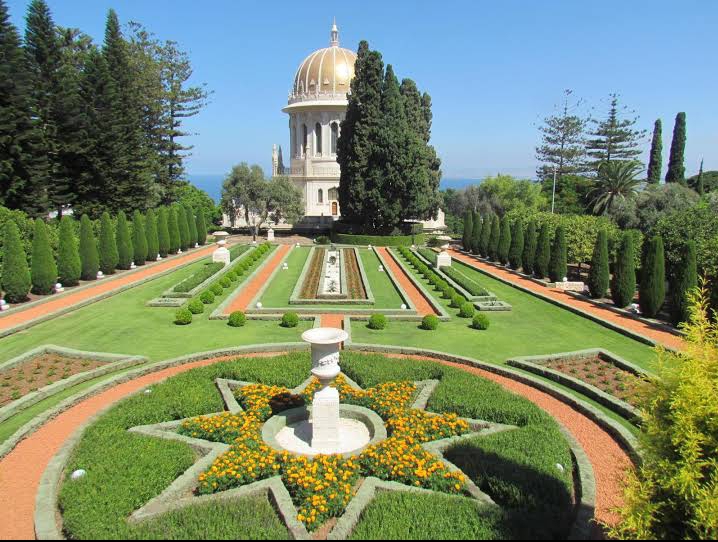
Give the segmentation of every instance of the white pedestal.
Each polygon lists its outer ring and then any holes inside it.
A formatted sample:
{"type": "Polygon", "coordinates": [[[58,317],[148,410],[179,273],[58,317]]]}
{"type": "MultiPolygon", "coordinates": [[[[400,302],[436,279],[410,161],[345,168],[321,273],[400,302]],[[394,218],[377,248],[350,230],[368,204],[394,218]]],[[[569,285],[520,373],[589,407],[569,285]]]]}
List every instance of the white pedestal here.
{"type": "Polygon", "coordinates": [[[451,267],[452,259],[450,255],[446,251],[442,251],[442,252],[438,254],[436,262],[436,268],[447,267],[451,267]]]}
{"type": "Polygon", "coordinates": [[[231,262],[231,256],[229,250],[225,246],[226,242],[223,238],[217,243],[219,247],[213,254],[213,263],[219,262],[224,264],[224,266],[228,266],[231,262]]]}
{"type": "Polygon", "coordinates": [[[270,228],[267,232],[267,241],[274,241],[275,237],[274,230],[270,228]]]}

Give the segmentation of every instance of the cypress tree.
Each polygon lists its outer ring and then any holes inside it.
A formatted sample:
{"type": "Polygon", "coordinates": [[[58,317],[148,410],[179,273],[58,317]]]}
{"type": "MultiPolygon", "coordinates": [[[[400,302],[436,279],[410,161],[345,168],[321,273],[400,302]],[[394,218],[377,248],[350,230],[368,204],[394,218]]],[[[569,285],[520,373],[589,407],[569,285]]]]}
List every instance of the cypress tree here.
{"type": "Polygon", "coordinates": [[[81,264],[81,278],[87,281],[92,280],[96,280],[99,268],[99,257],[97,243],[94,235],[93,226],[88,216],[86,214],[82,216],[80,226],[80,241],[79,245],[81,264]]]}
{"type": "Polygon", "coordinates": [[[63,216],[60,222],[58,256],[58,281],[65,286],[73,286],[78,285],[82,270],[81,261],[75,232],[74,219],[70,216],[63,216]]]}
{"type": "Polygon", "coordinates": [[[549,267],[551,260],[551,240],[550,227],[548,223],[544,223],[540,230],[537,241],[536,255],[534,259],[534,273],[536,277],[543,278],[548,275],[549,267]]]}
{"type": "Polygon", "coordinates": [[[158,236],[158,252],[161,257],[164,258],[170,253],[171,245],[171,239],[169,227],[169,211],[166,207],[162,207],[159,211],[157,224],[158,236]]]}
{"type": "Polygon", "coordinates": [[[198,242],[200,246],[204,246],[206,244],[207,236],[207,228],[204,214],[200,209],[196,214],[197,234],[198,238],[198,242]]]}
{"type": "Polygon", "coordinates": [[[187,221],[187,215],[185,210],[182,205],[176,205],[175,209],[180,237],[180,248],[184,251],[188,250],[190,243],[190,232],[189,227],[187,221]]]}
{"type": "Polygon", "coordinates": [[[511,231],[511,224],[507,215],[501,219],[500,232],[500,237],[498,247],[498,260],[502,265],[506,265],[508,262],[510,249],[511,249],[512,238],[511,231]]]}
{"type": "Polygon", "coordinates": [[[157,220],[155,213],[153,209],[149,209],[146,216],[145,225],[145,230],[147,241],[147,261],[156,261],[157,257],[160,253],[157,220]]]}
{"type": "Polygon", "coordinates": [[[474,228],[473,221],[473,214],[470,210],[466,210],[464,217],[464,228],[462,242],[464,251],[469,252],[473,250],[473,232],[474,228]]]}
{"type": "Polygon", "coordinates": [[[34,233],[32,247],[32,265],[31,270],[32,292],[39,295],[47,295],[52,293],[58,277],[57,267],[52,249],[49,242],[47,231],[45,223],[42,219],[38,218],[35,221],[34,233]]]}
{"type": "Polygon", "coordinates": [[[133,215],[133,234],[132,238],[133,254],[134,263],[139,266],[144,265],[146,262],[148,255],[148,249],[147,234],[145,230],[142,214],[137,209],[133,215]]]}
{"type": "Polygon", "coordinates": [[[650,184],[659,184],[661,179],[662,157],[662,121],[658,118],[654,124],[654,128],[650,152],[650,156],[647,173],[647,182],[650,184]]]}
{"type": "Polygon", "coordinates": [[[665,178],[666,183],[673,182],[685,183],[685,174],[684,157],[686,141],[686,114],[682,112],[677,114],[675,121],[667,173],[665,178]]]}
{"type": "Polygon", "coordinates": [[[635,260],[635,251],[633,235],[629,232],[624,232],[618,252],[614,268],[613,278],[611,284],[611,293],[614,304],[619,308],[623,308],[632,303],[635,295],[636,285],[635,260]]]}
{"type": "Polygon", "coordinates": [[[197,230],[195,217],[192,209],[190,206],[186,206],[185,209],[186,219],[189,229],[189,248],[194,248],[198,241],[197,238],[197,230]]]}
{"type": "Polygon", "coordinates": [[[525,241],[524,236],[524,226],[522,220],[516,219],[513,225],[513,232],[511,238],[511,246],[509,255],[509,259],[512,269],[517,270],[521,269],[523,263],[522,259],[524,250],[524,245],[525,241]]]}
{"type": "Polygon", "coordinates": [[[705,194],[705,188],[703,176],[704,172],[703,169],[704,163],[702,158],[700,165],[699,172],[696,179],[696,185],[695,183],[697,193],[702,196],[705,194]]]}
{"type": "Polygon", "coordinates": [[[591,296],[596,299],[605,297],[608,289],[610,278],[610,273],[608,259],[608,236],[606,230],[600,229],[598,233],[593,252],[591,263],[591,268],[589,274],[588,285],[591,296]]]}
{"type": "Polygon", "coordinates": [[[170,207],[168,210],[168,221],[167,221],[169,233],[169,254],[177,254],[181,246],[181,234],[178,221],[177,212],[175,207],[170,207]]]}
{"type": "Polygon", "coordinates": [[[126,216],[124,212],[120,211],[117,217],[116,232],[116,242],[118,258],[117,268],[123,270],[130,269],[133,258],[133,248],[126,216]]]}
{"type": "Polygon", "coordinates": [[[487,214],[483,219],[483,223],[481,232],[480,247],[480,252],[482,257],[487,258],[489,257],[489,251],[491,234],[492,226],[493,221],[492,214],[487,214]]]}
{"type": "Polygon", "coordinates": [[[639,302],[642,314],[650,318],[655,317],[661,309],[665,300],[665,262],[663,241],[661,236],[657,235],[650,240],[644,250],[642,262],[641,281],[639,289],[639,302]]]}
{"type": "Polygon", "coordinates": [[[671,310],[672,320],[675,325],[688,321],[689,317],[689,309],[688,294],[698,286],[698,280],[696,250],[696,245],[694,241],[690,240],[683,245],[679,262],[674,270],[671,282],[671,310]]]}
{"type": "Polygon", "coordinates": [[[115,233],[110,216],[106,211],[101,215],[100,226],[99,253],[100,270],[107,276],[114,273],[119,261],[118,249],[116,244],[115,233]]]}
{"type": "Polygon", "coordinates": [[[534,266],[537,247],[537,226],[536,221],[532,219],[528,224],[525,237],[525,241],[522,260],[522,264],[523,272],[528,275],[532,275],[535,271],[534,266]]]}
{"type": "Polygon", "coordinates": [[[489,241],[489,256],[492,261],[498,261],[498,254],[499,244],[501,233],[501,228],[500,221],[497,215],[493,215],[491,223],[491,229],[489,241]]]}
{"type": "Polygon", "coordinates": [[[480,243],[482,227],[482,221],[478,211],[473,214],[473,229],[471,239],[471,249],[474,254],[479,254],[480,247],[480,243]]]}
{"type": "Polygon", "coordinates": [[[4,298],[10,303],[17,303],[25,301],[31,286],[31,277],[27,262],[27,256],[24,249],[17,226],[13,220],[8,220],[4,226],[2,273],[1,288],[4,293],[4,298]]]}
{"type": "Polygon", "coordinates": [[[549,275],[552,282],[561,282],[567,274],[567,248],[566,244],[565,231],[563,226],[559,225],[556,230],[554,237],[553,245],[551,251],[551,255],[549,275]]]}

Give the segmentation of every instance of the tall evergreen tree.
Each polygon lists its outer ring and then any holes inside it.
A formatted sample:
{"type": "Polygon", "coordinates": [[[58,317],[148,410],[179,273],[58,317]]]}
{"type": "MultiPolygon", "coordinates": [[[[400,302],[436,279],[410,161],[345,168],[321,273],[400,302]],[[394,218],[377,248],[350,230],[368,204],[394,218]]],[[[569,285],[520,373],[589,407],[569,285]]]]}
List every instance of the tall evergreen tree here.
{"type": "Polygon", "coordinates": [[[642,314],[650,318],[655,317],[661,309],[665,300],[665,261],[663,241],[661,236],[657,235],[644,245],[644,249],[642,261],[641,280],[639,290],[639,303],[642,314]]]}
{"type": "Polygon", "coordinates": [[[630,304],[634,299],[636,288],[635,257],[635,248],[633,236],[631,232],[624,232],[617,254],[611,286],[611,295],[614,303],[618,308],[623,308],[630,304]]]}
{"type": "Polygon", "coordinates": [[[556,229],[551,250],[551,256],[549,274],[550,280],[553,282],[561,282],[567,275],[567,249],[565,231],[563,226],[559,225],[556,229]]]}
{"type": "Polygon", "coordinates": [[[25,301],[31,286],[31,277],[27,262],[27,257],[16,223],[12,220],[8,220],[5,224],[3,235],[3,250],[2,273],[0,280],[0,288],[4,293],[4,298],[10,303],[17,303],[25,301]]]}
{"type": "Polygon", "coordinates": [[[653,134],[650,152],[650,156],[647,173],[647,183],[656,185],[660,183],[662,163],[662,123],[661,119],[657,119],[654,124],[653,134]]]}
{"type": "Polygon", "coordinates": [[[117,267],[119,259],[118,251],[116,242],[115,233],[112,222],[108,212],[104,212],[101,217],[100,222],[99,256],[100,270],[106,275],[110,275],[114,273],[117,267]]]}
{"type": "Polygon", "coordinates": [[[478,212],[474,212],[472,221],[473,225],[473,230],[471,236],[471,250],[473,254],[480,254],[480,244],[482,228],[482,220],[480,215],[478,212]]]}
{"type": "Polygon", "coordinates": [[[79,245],[81,264],[81,278],[87,281],[92,280],[96,280],[99,269],[99,259],[98,248],[93,229],[92,223],[86,214],[82,216],[80,224],[80,240],[79,245]]]}
{"type": "Polygon", "coordinates": [[[524,226],[522,220],[518,219],[513,222],[513,230],[511,238],[511,246],[509,255],[509,259],[511,266],[514,270],[518,270],[522,268],[523,262],[523,257],[525,241],[524,232],[524,226]]]}
{"type": "Polygon", "coordinates": [[[52,293],[58,277],[58,271],[53,252],[51,248],[45,223],[42,219],[36,218],[32,246],[32,265],[31,270],[32,292],[39,295],[47,295],[52,293]]]}
{"type": "Polygon", "coordinates": [[[665,179],[667,183],[672,182],[677,182],[685,184],[685,172],[684,157],[686,141],[686,115],[683,111],[676,115],[667,173],[665,179]]]}
{"type": "Polygon", "coordinates": [[[551,258],[551,233],[549,223],[544,223],[540,230],[537,241],[536,255],[534,261],[534,275],[539,278],[544,278],[548,275],[551,258]]]}
{"type": "Polygon", "coordinates": [[[593,159],[592,170],[597,171],[602,163],[614,160],[625,161],[633,161],[641,155],[640,142],[646,131],[634,129],[639,117],[621,118],[622,114],[633,114],[624,107],[619,107],[619,98],[617,94],[610,94],[611,99],[607,118],[603,120],[590,119],[594,127],[586,144],[588,156],[593,159]]]}
{"type": "Polygon", "coordinates": [[[463,221],[464,229],[462,243],[464,251],[472,251],[473,247],[473,232],[474,228],[473,221],[473,214],[471,210],[467,210],[464,215],[464,223],[463,221]]]}
{"type": "Polygon", "coordinates": [[[188,250],[190,242],[190,232],[189,227],[187,223],[187,215],[185,210],[183,206],[178,204],[174,208],[176,214],[179,233],[180,239],[180,248],[184,251],[188,250]]]}
{"type": "Polygon", "coordinates": [[[524,274],[532,275],[535,271],[534,266],[537,247],[537,226],[536,221],[532,219],[528,223],[525,236],[525,241],[522,260],[522,266],[524,274]]]}
{"type": "Polygon", "coordinates": [[[192,208],[189,206],[185,206],[186,219],[189,229],[189,247],[194,248],[197,244],[198,240],[197,233],[196,220],[192,208]]]}
{"type": "Polygon", "coordinates": [[[134,250],[132,244],[128,223],[124,211],[120,211],[118,214],[116,224],[116,237],[115,235],[118,256],[117,267],[118,269],[125,270],[130,269],[133,258],[134,250]]]}
{"type": "Polygon", "coordinates": [[[163,207],[159,210],[157,223],[158,237],[158,252],[161,257],[164,258],[171,252],[171,238],[169,226],[169,212],[167,207],[163,207]]]}
{"type": "Polygon", "coordinates": [[[671,279],[671,314],[673,322],[676,325],[688,321],[690,313],[690,306],[688,294],[694,290],[698,285],[698,280],[696,250],[696,245],[694,241],[690,240],[682,246],[680,260],[673,271],[671,279]]]}
{"type": "Polygon", "coordinates": [[[74,219],[70,216],[63,216],[60,222],[58,254],[58,281],[65,286],[74,286],[78,284],[81,276],[82,267],[77,240],[75,234],[75,230],[74,219]]]}
{"type": "Polygon", "coordinates": [[[149,209],[146,216],[145,223],[145,227],[147,250],[147,261],[156,261],[158,255],[160,255],[158,228],[157,218],[154,209],[149,209]]]}
{"type": "Polygon", "coordinates": [[[704,163],[702,158],[700,165],[699,172],[696,179],[696,190],[702,197],[705,193],[705,188],[703,176],[704,173],[703,168],[704,163]]]}
{"type": "Polygon", "coordinates": [[[483,223],[481,232],[480,247],[480,252],[481,256],[485,258],[489,258],[490,254],[490,243],[493,220],[493,214],[488,214],[483,217],[483,223]]]}
{"type": "Polygon", "coordinates": [[[600,229],[594,247],[589,275],[588,286],[592,298],[604,298],[607,292],[610,280],[610,274],[608,258],[608,237],[605,229],[600,229]]]}
{"type": "Polygon", "coordinates": [[[511,249],[512,238],[511,229],[511,224],[509,219],[506,215],[501,219],[500,228],[500,235],[498,247],[498,260],[502,265],[506,265],[508,262],[510,249],[511,249]]]}
{"type": "Polygon", "coordinates": [[[208,233],[204,214],[201,210],[197,210],[196,216],[197,232],[198,244],[203,247],[206,243],[208,233]]]}
{"type": "Polygon", "coordinates": [[[167,222],[169,233],[169,254],[177,254],[181,246],[181,235],[176,208],[172,206],[168,208],[168,218],[167,222]]]}
{"type": "Polygon", "coordinates": [[[498,253],[501,234],[501,226],[500,221],[497,215],[493,215],[491,223],[491,230],[489,239],[489,243],[488,254],[492,261],[498,261],[499,253],[498,253]]]}
{"type": "Polygon", "coordinates": [[[147,233],[145,229],[143,216],[139,211],[135,211],[133,217],[132,240],[134,263],[139,266],[144,265],[148,257],[148,250],[147,233]]]}

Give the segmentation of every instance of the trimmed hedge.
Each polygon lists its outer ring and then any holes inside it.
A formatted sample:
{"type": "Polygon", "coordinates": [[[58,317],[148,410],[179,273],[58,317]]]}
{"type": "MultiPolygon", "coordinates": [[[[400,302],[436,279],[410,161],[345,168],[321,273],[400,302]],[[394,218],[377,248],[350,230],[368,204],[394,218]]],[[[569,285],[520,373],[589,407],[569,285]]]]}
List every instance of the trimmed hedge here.
{"type": "Polygon", "coordinates": [[[247,320],[245,313],[241,311],[235,311],[230,314],[228,321],[228,325],[231,327],[241,327],[245,325],[247,320]]]}
{"type": "Polygon", "coordinates": [[[100,268],[105,275],[110,275],[114,273],[118,265],[119,257],[116,242],[115,233],[110,216],[106,211],[101,215],[100,226],[99,252],[100,262],[100,268]]]}
{"type": "Polygon", "coordinates": [[[205,221],[204,213],[200,209],[200,211],[196,213],[196,221],[197,237],[197,241],[200,246],[204,246],[206,244],[207,236],[207,227],[205,221]]]}
{"type": "Polygon", "coordinates": [[[209,263],[192,275],[174,287],[172,291],[179,293],[185,293],[191,291],[224,268],[224,264],[220,262],[216,262],[214,263],[209,263]]]}
{"type": "Polygon", "coordinates": [[[165,206],[159,210],[157,223],[158,239],[158,254],[164,259],[170,252],[170,246],[171,242],[169,226],[169,211],[165,206]]]}
{"type": "Polygon", "coordinates": [[[45,224],[42,219],[37,218],[35,222],[35,226],[32,249],[32,266],[31,271],[32,293],[40,295],[47,295],[52,293],[58,277],[58,272],[52,249],[51,249],[45,224]]]}
{"type": "Polygon", "coordinates": [[[443,267],[442,272],[453,280],[466,290],[473,296],[488,296],[489,292],[479,284],[453,267],[443,267]]]}
{"type": "Polygon", "coordinates": [[[188,325],[192,323],[193,315],[189,309],[186,308],[182,308],[176,311],[174,323],[177,325],[188,325]]]}
{"type": "Polygon", "coordinates": [[[130,269],[133,258],[133,247],[130,238],[130,234],[126,216],[124,212],[120,211],[117,217],[116,230],[116,243],[118,255],[118,259],[117,268],[123,270],[130,269]]]}
{"type": "Polygon", "coordinates": [[[561,282],[567,274],[567,251],[565,233],[563,226],[559,225],[556,230],[553,244],[551,252],[551,257],[549,273],[550,279],[553,282],[561,282]]]}
{"type": "Polygon", "coordinates": [[[611,294],[614,304],[620,308],[626,307],[634,298],[636,287],[635,258],[635,251],[634,238],[631,232],[624,232],[618,252],[611,285],[611,294]]]}
{"type": "Polygon", "coordinates": [[[475,313],[475,308],[472,303],[467,301],[461,305],[459,313],[459,317],[464,318],[472,318],[475,313]]]}
{"type": "Polygon", "coordinates": [[[601,230],[598,234],[595,245],[589,274],[588,285],[590,293],[592,298],[601,298],[605,297],[610,281],[610,273],[608,261],[608,238],[606,230],[601,230]]]}
{"type": "Polygon", "coordinates": [[[673,322],[676,325],[688,321],[690,313],[690,305],[688,297],[688,293],[698,286],[697,260],[696,251],[696,243],[693,241],[687,241],[681,249],[681,263],[674,270],[671,280],[671,314],[673,322]]]}
{"type": "Polygon", "coordinates": [[[5,225],[3,248],[4,253],[3,258],[2,289],[5,294],[5,299],[10,303],[16,303],[25,301],[31,286],[31,278],[27,263],[27,256],[23,247],[18,228],[14,221],[10,220],[5,225]]]}
{"type": "Polygon", "coordinates": [[[214,303],[216,297],[214,293],[208,290],[206,290],[200,295],[200,299],[203,304],[208,305],[214,303]]]}
{"type": "Polygon", "coordinates": [[[188,303],[187,308],[193,315],[202,314],[204,311],[204,304],[199,298],[195,298],[188,303]]]}
{"type": "Polygon", "coordinates": [[[385,329],[387,322],[385,315],[381,314],[373,314],[369,319],[367,326],[371,329],[376,330],[381,330],[385,329]]]}
{"type": "Polygon", "coordinates": [[[281,321],[281,326],[287,328],[293,328],[298,326],[299,322],[299,317],[297,313],[293,312],[288,312],[283,314],[281,321]]]}
{"type": "Polygon", "coordinates": [[[472,322],[472,328],[479,330],[487,330],[490,325],[490,320],[483,312],[479,312],[474,315],[472,322]]]}
{"type": "Polygon", "coordinates": [[[654,317],[660,312],[665,300],[665,262],[663,241],[661,236],[657,235],[644,244],[641,279],[639,291],[639,303],[642,314],[650,318],[654,317]]]}
{"type": "Polygon", "coordinates": [[[78,285],[82,269],[77,240],[75,236],[75,232],[74,219],[66,214],[61,220],[60,225],[58,255],[58,280],[65,286],[73,286],[78,285]]]}
{"type": "Polygon", "coordinates": [[[84,214],[81,219],[80,228],[80,236],[79,247],[81,263],[81,278],[84,280],[96,280],[99,269],[99,256],[98,249],[94,233],[92,224],[88,216],[84,214]]]}
{"type": "Polygon", "coordinates": [[[147,236],[144,224],[145,219],[139,211],[135,211],[133,215],[133,232],[132,241],[134,262],[137,266],[141,266],[146,263],[148,255],[148,249],[147,236]]]}
{"type": "Polygon", "coordinates": [[[145,220],[145,229],[147,249],[147,261],[156,261],[157,256],[160,255],[157,218],[154,210],[149,208],[145,220]]]}
{"type": "Polygon", "coordinates": [[[421,328],[425,330],[436,330],[439,325],[439,320],[437,316],[432,314],[433,315],[427,315],[422,318],[421,328]]]}
{"type": "Polygon", "coordinates": [[[423,234],[400,236],[387,236],[365,235],[359,235],[339,233],[332,233],[332,240],[337,244],[358,245],[389,246],[408,246],[421,244],[425,244],[425,235],[423,234]]]}

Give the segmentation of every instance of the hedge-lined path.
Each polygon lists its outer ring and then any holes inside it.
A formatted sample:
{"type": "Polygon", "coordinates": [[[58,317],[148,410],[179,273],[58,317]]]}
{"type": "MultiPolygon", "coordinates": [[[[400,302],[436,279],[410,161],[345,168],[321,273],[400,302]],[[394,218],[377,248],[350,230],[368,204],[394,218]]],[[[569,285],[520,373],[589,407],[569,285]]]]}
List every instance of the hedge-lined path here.
{"type": "Polygon", "coordinates": [[[672,349],[681,350],[684,346],[684,341],[678,336],[636,319],[616,313],[608,308],[598,306],[588,301],[582,300],[560,290],[539,285],[531,280],[519,276],[507,270],[486,263],[464,254],[454,249],[448,250],[452,257],[487,274],[512,283],[536,293],[542,297],[554,300],[564,305],[572,307],[596,317],[602,320],[621,327],[652,340],[656,343],[672,349]]]}
{"type": "Polygon", "coordinates": [[[45,320],[55,314],[65,313],[69,310],[83,306],[95,298],[101,298],[116,291],[122,290],[144,282],[153,277],[158,276],[179,267],[192,263],[209,255],[217,248],[212,245],[193,250],[185,254],[173,256],[158,262],[139,267],[135,270],[122,273],[116,276],[110,276],[60,296],[48,296],[46,300],[34,304],[25,308],[21,307],[0,316],[0,332],[8,332],[14,328],[25,328],[45,320]]]}
{"type": "Polygon", "coordinates": [[[436,314],[436,312],[430,303],[422,293],[409,278],[405,270],[399,265],[388,251],[387,247],[376,247],[375,249],[379,255],[384,265],[391,269],[392,272],[402,288],[410,298],[420,316],[425,316],[431,314],[436,314]]]}
{"type": "Polygon", "coordinates": [[[245,285],[241,287],[241,291],[224,310],[225,315],[237,311],[246,311],[249,307],[250,303],[269,279],[272,274],[287,253],[292,249],[292,245],[284,245],[278,246],[268,263],[245,285]]]}
{"type": "MultiPolygon", "coordinates": [[[[43,474],[51,460],[74,433],[100,412],[125,398],[165,379],[193,369],[232,359],[261,356],[266,357],[280,355],[281,351],[227,356],[202,360],[160,370],[126,382],[82,401],[50,420],[20,443],[0,461],[0,540],[35,539],[34,523],[35,500],[43,474]]],[[[616,520],[609,509],[621,502],[621,481],[631,462],[613,438],[599,426],[572,408],[547,394],[529,386],[473,367],[423,356],[404,356],[411,359],[424,359],[448,365],[491,380],[530,400],[559,420],[582,446],[592,463],[596,480],[596,519],[606,521],[616,520]]],[[[400,355],[385,354],[396,357],[400,355]]]]}

